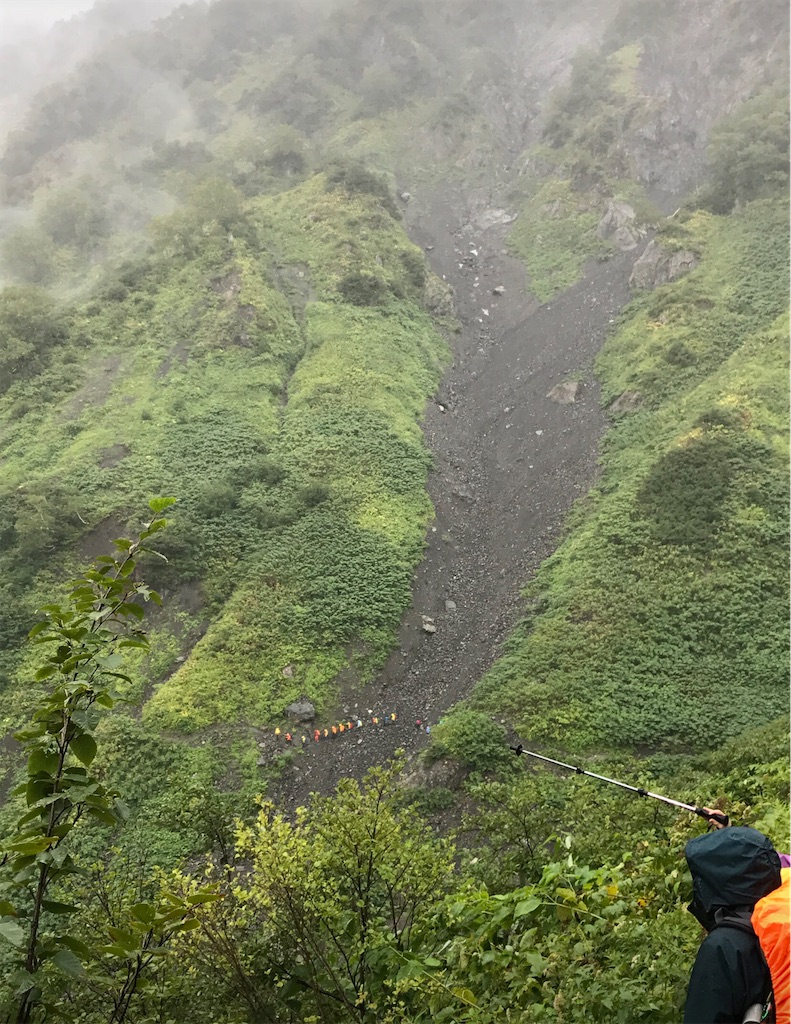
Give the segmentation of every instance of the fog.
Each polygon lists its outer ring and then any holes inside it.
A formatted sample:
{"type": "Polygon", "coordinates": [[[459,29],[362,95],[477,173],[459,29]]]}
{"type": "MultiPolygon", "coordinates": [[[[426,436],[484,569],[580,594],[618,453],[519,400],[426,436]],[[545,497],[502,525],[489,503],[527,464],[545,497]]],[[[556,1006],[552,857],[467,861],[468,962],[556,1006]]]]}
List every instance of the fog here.
{"type": "Polygon", "coordinates": [[[145,27],[157,18],[167,14],[179,4],[179,0],[77,0],[0,0],[0,148],[9,131],[19,125],[31,100],[38,90],[65,77],[81,61],[90,55],[94,49],[116,35],[145,27]]]}
{"type": "Polygon", "coordinates": [[[86,11],[93,6],[92,0],[4,0],[0,12],[0,31],[5,44],[13,43],[15,38],[48,28],[57,21],[67,19],[76,14],[86,11]]]}

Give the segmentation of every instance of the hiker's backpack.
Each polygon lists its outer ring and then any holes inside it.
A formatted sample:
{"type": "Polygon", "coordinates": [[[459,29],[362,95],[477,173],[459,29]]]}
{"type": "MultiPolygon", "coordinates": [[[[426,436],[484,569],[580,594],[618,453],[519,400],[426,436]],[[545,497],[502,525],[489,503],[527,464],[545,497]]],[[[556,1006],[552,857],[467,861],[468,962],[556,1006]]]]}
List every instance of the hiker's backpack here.
{"type": "Polygon", "coordinates": [[[791,1024],[791,952],[789,938],[791,930],[791,868],[782,868],[781,873],[782,885],[757,902],[753,911],[751,922],[759,941],[771,975],[774,998],[776,1024],[791,1024]]]}

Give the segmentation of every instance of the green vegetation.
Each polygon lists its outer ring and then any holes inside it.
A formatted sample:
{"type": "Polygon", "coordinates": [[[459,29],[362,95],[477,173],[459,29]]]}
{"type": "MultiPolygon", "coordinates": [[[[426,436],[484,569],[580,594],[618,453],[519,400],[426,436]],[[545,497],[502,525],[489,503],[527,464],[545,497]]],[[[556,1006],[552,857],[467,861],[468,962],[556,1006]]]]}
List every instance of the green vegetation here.
{"type": "Polygon", "coordinates": [[[612,252],[611,246],[599,237],[596,230],[603,211],[598,196],[576,190],[570,180],[551,178],[540,182],[536,192],[522,206],[520,216],[510,234],[508,240],[511,251],[524,260],[528,269],[530,291],[541,301],[547,301],[578,279],[587,260],[596,256],[604,257],[612,252]]]}
{"type": "Polygon", "coordinates": [[[640,391],[643,409],[616,423],[607,436],[602,480],[571,517],[569,536],[527,589],[530,613],[477,691],[476,704],[501,714],[506,710],[526,735],[572,747],[599,747],[605,735],[610,746],[698,750],[781,714],[787,698],[787,431],[787,224],[786,204],[763,200],[726,219],[698,213],[680,227],[684,241],[703,252],[701,265],[685,278],[634,302],[598,360],[605,403],[625,391],[640,391]]]}
{"type": "MultiPolygon", "coordinates": [[[[778,59],[753,42],[751,4],[728,0],[719,15],[728,21],[709,69],[719,88],[737,66],[757,91],[710,132],[708,183],[664,223],[642,194],[652,168],[636,167],[670,121],[656,81],[673,82],[692,65],[666,61],[686,6],[625,0],[602,26],[600,52],[578,51],[568,78],[545,98],[533,86],[558,74],[557,56],[590,22],[584,5],[504,0],[476,4],[219,0],[182,7],[147,30],[101,44],[71,75],[40,94],[0,160],[4,201],[0,309],[0,682],[2,731],[17,736],[0,747],[0,1017],[19,1022],[248,1024],[259,1020],[348,1024],[626,1021],[665,1024],[678,1020],[699,931],[683,907],[690,893],[681,851],[701,822],[584,778],[552,773],[508,752],[513,734],[606,774],[724,810],[784,844],[789,831],[787,747],[788,502],[787,91],[773,85],[778,59]],[[531,294],[546,302],[614,249],[597,231],[610,199],[627,202],[667,249],[693,251],[701,262],[687,277],[639,297],[623,314],[597,361],[604,404],[631,396],[605,440],[599,484],[572,512],[564,540],[526,591],[527,616],[469,700],[447,713],[405,786],[400,759],[282,816],[261,795],[284,761],[260,759],[267,724],[292,700],[307,694],[323,712],[379,670],[392,650],[432,512],[425,485],[430,459],[419,425],[449,352],[426,307],[451,312],[439,282],[405,233],[395,192],[415,183],[466,189],[472,223],[482,195],[521,207],[508,244],[526,262],[531,294]],[[163,534],[165,500],[153,501],[154,523],[138,522],[153,492],[179,495],[163,534]],[[514,160],[524,137],[538,142],[514,160]]],[[[761,0],[777,53],[787,27],[786,5],[761,0]]]]}
{"type": "Polygon", "coordinates": [[[598,235],[598,226],[610,198],[626,201],[634,207],[638,226],[657,218],[637,186],[623,139],[626,132],[650,112],[649,98],[639,95],[636,84],[636,71],[643,53],[639,44],[630,44],[607,56],[583,49],[574,59],[569,83],[554,90],[548,101],[541,142],[523,155],[524,167],[522,182],[514,197],[522,209],[508,240],[512,252],[526,262],[530,291],[543,303],[579,279],[586,261],[594,256],[603,259],[613,252],[612,244],[598,235]]]}
{"type": "Polygon", "coordinates": [[[744,203],[770,195],[787,192],[789,179],[789,92],[779,85],[763,91],[743,104],[731,115],[720,122],[712,132],[709,150],[709,158],[711,181],[703,190],[701,202],[716,213],[727,213],[738,203],[744,203]]]}

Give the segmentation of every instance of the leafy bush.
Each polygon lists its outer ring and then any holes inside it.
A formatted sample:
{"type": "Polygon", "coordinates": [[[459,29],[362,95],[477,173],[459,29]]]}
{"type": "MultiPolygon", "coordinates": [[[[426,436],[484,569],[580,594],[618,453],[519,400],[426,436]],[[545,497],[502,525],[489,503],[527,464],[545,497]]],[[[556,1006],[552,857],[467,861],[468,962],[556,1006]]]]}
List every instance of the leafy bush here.
{"type": "Polygon", "coordinates": [[[10,234],[2,242],[2,259],[5,270],[12,278],[22,283],[44,287],[52,284],[57,276],[57,254],[55,245],[49,235],[38,226],[22,227],[10,234]]]}
{"type": "Polygon", "coordinates": [[[375,306],[382,305],[388,297],[387,284],[374,274],[360,271],[354,271],[342,278],[338,286],[338,290],[344,300],[357,306],[375,306]]]}
{"type": "Polygon", "coordinates": [[[783,86],[766,90],[744,103],[712,130],[708,154],[710,184],[703,189],[700,202],[715,213],[727,213],[738,203],[745,203],[765,196],[787,194],[789,181],[789,91],[783,86]]]}
{"type": "Polygon", "coordinates": [[[490,716],[472,709],[460,707],[451,712],[432,732],[432,741],[428,752],[430,761],[447,756],[476,771],[495,769],[512,761],[506,742],[504,729],[493,721],[490,716]]]}
{"type": "Polygon", "coordinates": [[[51,298],[44,292],[35,287],[9,287],[0,292],[0,372],[0,393],[4,392],[16,381],[41,371],[57,347],[64,344],[68,336],[66,321],[51,298]]]}
{"type": "Polygon", "coordinates": [[[385,178],[366,168],[364,164],[354,161],[338,162],[328,170],[326,177],[327,189],[332,190],[341,188],[351,195],[359,194],[372,196],[376,198],[384,209],[395,219],[400,219],[400,213],[396,206],[390,189],[385,178]]]}

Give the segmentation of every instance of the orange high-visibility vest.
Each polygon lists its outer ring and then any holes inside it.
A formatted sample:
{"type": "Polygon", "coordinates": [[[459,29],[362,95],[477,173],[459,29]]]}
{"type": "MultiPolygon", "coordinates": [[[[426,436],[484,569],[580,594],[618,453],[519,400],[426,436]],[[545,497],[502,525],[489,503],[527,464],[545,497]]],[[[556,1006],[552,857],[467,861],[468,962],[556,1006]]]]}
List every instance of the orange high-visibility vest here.
{"type": "Polygon", "coordinates": [[[791,930],[791,868],[782,868],[781,873],[781,886],[760,900],[754,907],[751,922],[757,935],[771,974],[777,1024],[791,1024],[791,954],[789,937],[791,930]]]}

